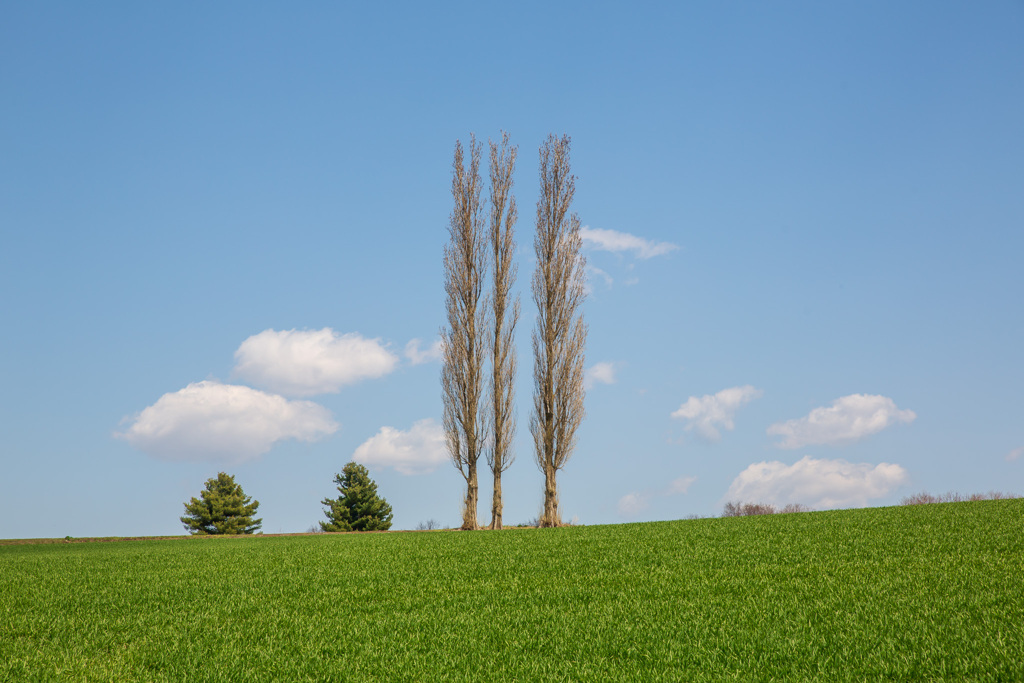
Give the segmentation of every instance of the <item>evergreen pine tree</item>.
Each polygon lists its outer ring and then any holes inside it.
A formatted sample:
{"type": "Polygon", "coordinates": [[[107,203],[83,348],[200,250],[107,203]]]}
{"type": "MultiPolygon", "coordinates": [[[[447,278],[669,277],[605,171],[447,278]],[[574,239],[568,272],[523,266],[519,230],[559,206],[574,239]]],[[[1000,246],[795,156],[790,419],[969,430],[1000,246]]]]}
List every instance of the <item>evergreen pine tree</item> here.
{"type": "Polygon", "coordinates": [[[329,508],[325,511],[328,521],[319,523],[324,532],[386,530],[390,528],[393,515],[391,506],[377,492],[377,485],[370,479],[368,471],[365,467],[354,462],[350,462],[344,466],[342,473],[336,475],[334,480],[341,495],[336,499],[325,498],[321,503],[329,508]]]}
{"type": "Polygon", "coordinates": [[[260,503],[244,493],[241,486],[235,482],[233,476],[220,471],[216,478],[211,478],[207,481],[199,499],[193,497],[185,506],[186,515],[180,518],[186,530],[195,535],[236,534],[251,534],[262,527],[262,519],[252,519],[260,503]]]}

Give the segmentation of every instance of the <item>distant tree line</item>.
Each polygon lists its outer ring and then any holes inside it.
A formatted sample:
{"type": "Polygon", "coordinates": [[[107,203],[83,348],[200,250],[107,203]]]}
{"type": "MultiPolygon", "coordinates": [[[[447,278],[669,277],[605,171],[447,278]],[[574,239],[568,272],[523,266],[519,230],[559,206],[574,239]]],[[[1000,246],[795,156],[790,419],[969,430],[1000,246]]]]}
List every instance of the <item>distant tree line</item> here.
{"type": "Polygon", "coordinates": [[[789,504],[780,508],[770,504],[759,503],[727,502],[724,507],[722,517],[732,517],[765,515],[785,513],[807,512],[811,509],[801,504],[789,504]]]}
{"type": "Polygon", "coordinates": [[[992,491],[987,493],[975,493],[967,495],[962,495],[956,492],[948,492],[944,494],[935,495],[925,492],[918,493],[905,497],[901,500],[901,505],[912,505],[942,503],[992,500],[1015,499],[1021,497],[1015,494],[992,491]]]}
{"type": "MultiPolygon", "coordinates": [[[[198,498],[194,497],[184,504],[186,514],[179,519],[192,535],[246,535],[256,533],[262,526],[262,518],[254,518],[260,503],[247,496],[232,475],[222,472],[207,480],[198,498]]],[[[309,533],[390,530],[393,515],[392,508],[378,493],[377,486],[364,466],[350,461],[334,479],[339,494],[337,498],[326,498],[321,501],[327,520],[308,528],[309,533]]],[[[954,492],[936,495],[923,492],[904,497],[899,504],[909,505],[1013,499],[1020,498],[1017,494],[993,491],[964,495],[954,492]]],[[[721,517],[736,517],[808,512],[812,510],[808,506],[792,503],[781,507],[766,503],[731,501],[724,505],[721,517]]],[[[442,528],[434,519],[417,525],[417,530],[432,530],[442,528]]],[[[536,518],[521,526],[543,526],[542,519],[536,518]]]]}
{"type": "MultiPolygon", "coordinates": [[[[956,492],[948,492],[944,494],[934,495],[927,492],[923,492],[904,497],[899,505],[912,505],[993,500],[1015,499],[1021,497],[1015,494],[992,491],[987,493],[977,493],[962,495],[956,492]]],[[[810,507],[800,504],[790,504],[780,507],[764,503],[726,502],[721,517],[735,517],[812,511],[810,507]]]]}

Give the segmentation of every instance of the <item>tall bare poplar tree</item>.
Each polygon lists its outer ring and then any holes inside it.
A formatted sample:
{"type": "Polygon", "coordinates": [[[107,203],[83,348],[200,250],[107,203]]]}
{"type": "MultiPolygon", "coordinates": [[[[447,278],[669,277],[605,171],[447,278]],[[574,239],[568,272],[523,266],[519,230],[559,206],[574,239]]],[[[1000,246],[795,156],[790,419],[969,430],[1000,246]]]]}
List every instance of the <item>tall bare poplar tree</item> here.
{"type": "Polygon", "coordinates": [[[446,304],[448,327],[441,330],[443,350],[442,386],[444,427],[449,456],[466,481],[467,489],[463,512],[463,529],[478,529],[477,517],[478,489],[477,461],[483,449],[486,427],[486,416],[483,403],[483,367],[486,357],[486,307],[483,298],[483,282],[487,266],[486,237],[480,202],[480,149],[472,136],[469,151],[469,169],[465,168],[461,142],[456,143],[453,167],[452,191],[454,202],[449,229],[450,241],[444,252],[446,304]]]}
{"type": "Polygon", "coordinates": [[[569,212],[575,189],[575,178],[571,175],[569,158],[570,138],[549,136],[540,149],[540,197],[537,204],[536,233],[534,242],[537,264],[531,283],[532,295],[538,309],[537,324],[532,335],[534,362],[534,407],[530,421],[537,461],[545,477],[544,508],[540,521],[540,526],[556,526],[560,524],[556,475],[565,465],[573,453],[577,430],[584,416],[584,351],[587,329],[583,321],[581,307],[585,297],[585,259],[581,252],[580,222],[578,216],[569,212]]]}
{"type": "Polygon", "coordinates": [[[514,347],[514,331],[520,315],[520,304],[518,296],[511,300],[511,290],[516,278],[517,268],[514,262],[515,243],[513,230],[517,217],[517,209],[512,190],[517,148],[509,146],[509,135],[503,132],[500,150],[494,142],[490,142],[490,244],[493,254],[493,286],[491,298],[491,345],[492,375],[490,380],[491,416],[491,445],[486,456],[493,475],[493,484],[491,529],[502,529],[502,503],[501,475],[512,464],[514,457],[511,447],[516,427],[514,408],[514,383],[517,365],[514,347]]]}

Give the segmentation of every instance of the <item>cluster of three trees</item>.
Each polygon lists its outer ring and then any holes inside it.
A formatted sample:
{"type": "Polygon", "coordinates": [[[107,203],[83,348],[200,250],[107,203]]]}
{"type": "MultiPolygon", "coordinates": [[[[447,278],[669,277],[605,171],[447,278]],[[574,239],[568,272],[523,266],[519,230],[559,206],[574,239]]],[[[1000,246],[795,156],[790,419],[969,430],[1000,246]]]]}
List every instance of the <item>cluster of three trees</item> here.
{"type": "MultiPolygon", "coordinates": [[[[491,529],[502,528],[501,476],[515,458],[511,448],[516,426],[513,402],[517,362],[514,347],[514,331],[520,315],[520,302],[511,292],[516,276],[514,226],[518,215],[512,190],[516,151],[505,132],[500,145],[490,142],[490,205],[486,230],[481,200],[480,147],[471,137],[467,168],[461,143],[456,142],[452,186],[454,205],[444,257],[447,327],[441,331],[444,353],[442,384],[445,436],[450,457],[467,482],[462,528],[476,530],[479,490],[477,461],[484,452],[494,478],[491,529]],[[484,283],[489,269],[492,273],[490,293],[484,293],[484,283]],[[484,391],[484,372],[489,359],[488,396],[484,391]]],[[[530,424],[537,463],[545,477],[544,509],[539,519],[540,526],[560,525],[556,476],[574,451],[577,429],[584,416],[583,396],[584,352],[587,331],[580,311],[585,295],[585,261],[581,253],[580,220],[569,211],[575,190],[575,179],[570,173],[568,136],[549,136],[540,149],[540,184],[534,244],[537,264],[530,286],[537,309],[537,323],[532,335],[534,393],[530,424]]]]}

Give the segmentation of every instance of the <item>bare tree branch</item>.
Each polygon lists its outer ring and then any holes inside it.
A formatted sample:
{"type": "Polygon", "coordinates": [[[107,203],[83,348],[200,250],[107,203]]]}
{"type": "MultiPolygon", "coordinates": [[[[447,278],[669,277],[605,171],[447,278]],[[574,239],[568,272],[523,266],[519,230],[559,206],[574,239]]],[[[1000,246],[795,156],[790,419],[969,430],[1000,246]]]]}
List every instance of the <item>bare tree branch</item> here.
{"type": "Polygon", "coordinates": [[[514,226],[518,216],[515,199],[512,193],[513,179],[517,148],[509,146],[509,135],[503,132],[500,150],[496,143],[490,142],[490,243],[493,254],[493,285],[491,299],[490,335],[492,370],[490,381],[491,403],[491,444],[486,456],[493,475],[492,514],[490,529],[502,529],[502,502],[501,476],[515,460],[511,448],[516,427],[516,418],[514,412],[514,384],[517,366],[514,344],[514,333],[520,314],[520,304],[518,296],[510,303],[511,290],[516,278],[514,226]]]}
{"type": "Polygon", "coordinates": [[[556,478],[557,472],[565,466],[574,451],[577,430],[585,415],[583,378],[587,329],[582,317],[582,304],[585,298],[585,259],[581,252],[580,222],[578,216],[569,212],[575,189],[575,178],[571,175],[569,159],[570,140],[567,135],[557,139],[551,134],[540,149],[540,171],[541,191],[537,206],[535,248],[537,264],[531,283],[532,295],[538,309],[537,324],[532,335],[534,362],[534,408],[530,421],[538,465],[545,476],[544,511],[540,520],[540,526],[556,526],[560,524],[556,478]]]}
{"type": "Polygon", "coordinates": [[[487,267],[486,244],[480,199],[480,147],[472,136],[469,151],[469,169],[465,168],[461,142],[456,143],[453,165],[452,191],[454,202],[449,229],[450,240],[444,252],[447,327],[441,330],[443,349],[442,387],[444,429],[450,458],[467,482],[467,492],[463,509],[463,529],[478,529],[477,516],[478,488],[477,465],[486,432],[486,409],[481,403],[483,396],[483,365],[486,355],[486,302],[483,297],[483,282],[487,267]]]}

